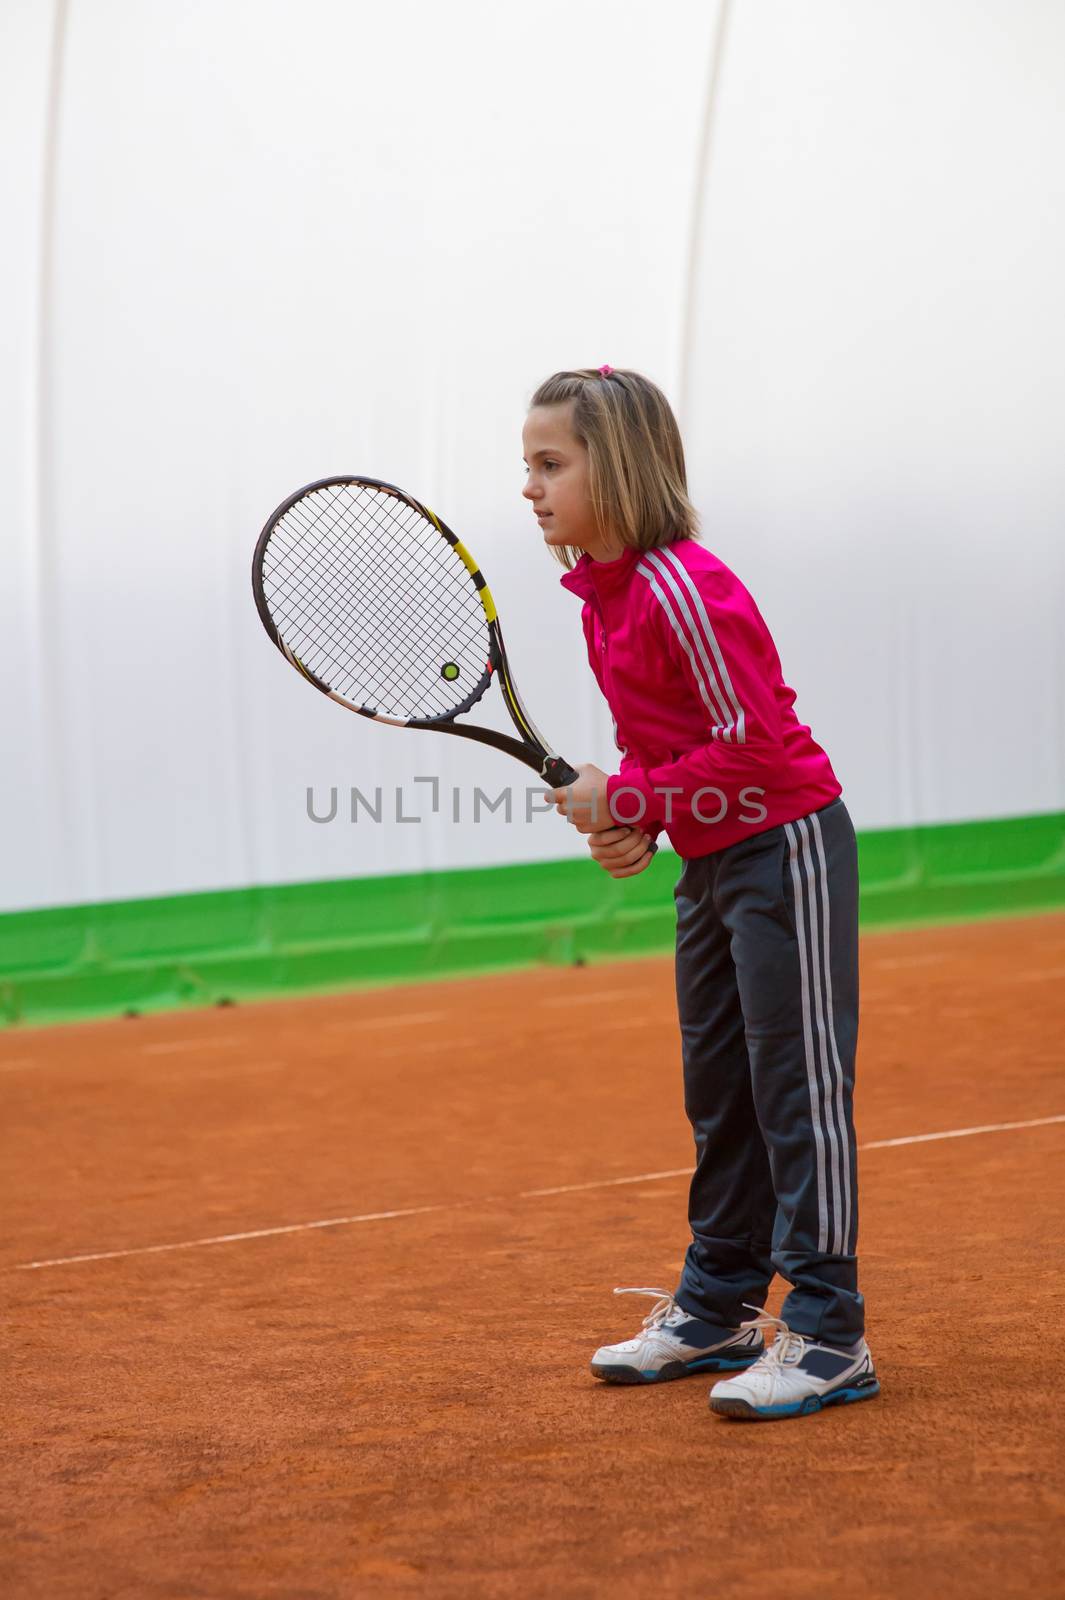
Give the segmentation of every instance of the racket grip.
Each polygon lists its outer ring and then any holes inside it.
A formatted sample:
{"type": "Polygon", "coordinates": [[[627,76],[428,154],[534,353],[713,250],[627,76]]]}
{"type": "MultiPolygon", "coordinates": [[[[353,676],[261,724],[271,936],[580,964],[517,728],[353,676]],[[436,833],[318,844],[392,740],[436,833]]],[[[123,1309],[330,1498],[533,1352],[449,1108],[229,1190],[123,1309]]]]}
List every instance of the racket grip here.
{"type": "Polygon", "coordinates": [[[549,757],[544,763],[541,774],[543,780],[553,788],[567,787],[578,780],[579,775],[562,757],[549,757]]]}
{"type": "MultiPolygon", "coordinates": [[[[548,757],[543,766],[541,776],[546,783],[555,788],[566,787],[578,780],[579,775],[562,757],[548,757]]],[[[659,849],[657,842],[650,840],[647,853],[653,856],[659,849]]]]}

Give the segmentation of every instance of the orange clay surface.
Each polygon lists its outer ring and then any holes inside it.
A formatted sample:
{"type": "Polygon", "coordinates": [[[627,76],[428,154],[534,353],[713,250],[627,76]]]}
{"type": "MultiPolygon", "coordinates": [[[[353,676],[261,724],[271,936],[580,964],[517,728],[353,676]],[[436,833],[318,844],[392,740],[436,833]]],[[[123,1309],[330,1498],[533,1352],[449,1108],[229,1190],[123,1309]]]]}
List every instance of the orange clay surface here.
{"type": "Polygon", "coordinates": [[[684,1119],[669,962],[655,960],[9,1034],[0,1037],[4,1142],[2,1279],[7,1307],[1,1593],[13,1600],[210,1600],[368,1596],[539,1597],[1039,1597],[1065,1594],[1062,1222],[1065,1193],[1065,916],[1046,917],[865,937],[858,1094],[863,1280],[882,1397],[799,1420],[751,1426],[710,1416],[707,1376],[649,1388],[604,1388],[587,1371],[596,1345],[631,1334],[652,1302],[611,1297],[614,1285],[674,1285],[684,1248],[689,1131],[684,1119]],[[1056,1122],[876,1148],[874,1142],[1052,1117],[1056,1122]]]}

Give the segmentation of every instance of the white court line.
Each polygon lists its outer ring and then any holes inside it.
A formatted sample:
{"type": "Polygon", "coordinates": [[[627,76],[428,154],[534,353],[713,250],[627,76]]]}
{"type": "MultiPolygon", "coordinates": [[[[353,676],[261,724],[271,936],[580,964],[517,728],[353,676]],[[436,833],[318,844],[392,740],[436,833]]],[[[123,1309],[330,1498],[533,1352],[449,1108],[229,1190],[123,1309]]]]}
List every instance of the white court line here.
{"type": "Polygon", "coordinates": [[[1065,1115],[1055,1115],[1043,1118],[969,1127],[961,1129],[868,1142],[859,1146],[860,1150],[880,1149],[996,1132],[1032,1128],[1065,1122],[1065,1115]]]}
{"type": "MultiPolygon", "coordinates": [[[[174,1251],[349,1225],[501,1203],[501,1197],[485,1196],[465,1201],[327,1219],[166,1244],[138,1247],[16,1264],[11,1270],[33,1270],[50,1267],[174,1251]]],[[[1065,1123],[1065,1113],[1037,1119],[976,1126],[864,1143],[857,1148],[862,1151],[1065,1123]]],[[[647,1173],[626,1177],[522,1192],[502,1199],[507,1200],[544,1197],[691,1176],[691,1167],[647,1173]]]]}
{"type": "Polygon", "coordinates": [[[679,1177],[691,1177],[692,1168],[673,1169],[610,1180],[598,1180],[581,1184],[554,1187],[522,1192],[515,1198],[529,1198],[550,1196],[604,1188],[679,1177]]]}
{"type": "Polygon", "coordinates": [[[483,1044],[481,1037],[469,1036],[461,1036],[421,1042],[416,1045],[399,1045],[373,1051],[370,1057],[371,1062],[403,1056],[409,1057],[418,1054],[457,1050],[468,1047],[476,1047],[483,1044]]]}
{"type": "MultiPolygon", "coordinates": [[[[477,1047],[483,1044],[482,1036],[449,1036],[370,1049],[370,1061],[389,1060],[402,1056],[413,1057],[420,1054],[477,1047]]],[[[160,1042],[136,1047],[136,1054],[159,1057],[181,1054],[193,1054],[203,1048],[206,1054],[218,1046],[238,1044],[243,1048],[247,1042],[235,1036],[216,1036],[198,1041],[160,1042]]],[[[607,1031],[633,1031],[640,1028],[662,1028],[661,1018],[639,1016],[599,1021],[590,1027],[566,1029],[565,1042],[574,1042],[595,1037],[607,1031]]],[[[318,1031],[334,1034],[372,1026],[393,1028],[404,1024],[429,1022],[449,1018],[449,1012],[419,1014],[395,1019],[375,1019],[371,1022],[328,1026],[318,1031]]],[[[67,1061],[43,1063],[31,1058],[17,1058],[0,1064],[0,1072],[68,1066],[67,1061]]],[[[220,1081],[228,1076],[239,1077],[251,1070],[259,1070],[260,1064],[253,1068],[227,1067],[220,1063],[212,1063],[220,1081]]],[[[287,1063],[270,1061],[270,1067],[280,1067],[287,1063]]],[[[283,1035],[273,1043],[285,1043],[283,1035]]]]}
{"type": "Polygon", "coordinates": [[[320,1025],[315,1031],[332,1032],[348,1031],[378,1027],[394,1027],[441,1021],[449,1018],[453,1014],[442,1010],[417,1013],[399,1014],[367,1018],[357,1018],[320,1025]]]}
{"type": "MultiPolygon", "coordinates": [[[[436,1022],[447,1019],[450,1014],[444,1011],[426,1012],[364,1018],[354,1018],[348,1021],[326,1024],[318,1031],[327,1032],[349,1032],[379,1027],[391,1029],[399,1027],[436,1022]]],[[[196,1040],[186,1040],[145,1045],[141,1047],[141,1054],[167,1054],[188,1051],[195,1051],[203,1047],[212,1047],[222,1044],[247,1044],[242,1037],[235,1033],[227,1036],[210,1036],[196,1040]]]]}
{"type": "Polygon", "coordinates": [[[311,1230],[417,1215],[437,1211],[458,1209],[454,1203],[440,1205],[357,1215],[261,1229],[174,1243],[105,1252],[18,1264],[15,1270],[27,1270],[83,1262],[106,1260],[135,1255],[145,1255],[276,1236],[311,1230]]]}

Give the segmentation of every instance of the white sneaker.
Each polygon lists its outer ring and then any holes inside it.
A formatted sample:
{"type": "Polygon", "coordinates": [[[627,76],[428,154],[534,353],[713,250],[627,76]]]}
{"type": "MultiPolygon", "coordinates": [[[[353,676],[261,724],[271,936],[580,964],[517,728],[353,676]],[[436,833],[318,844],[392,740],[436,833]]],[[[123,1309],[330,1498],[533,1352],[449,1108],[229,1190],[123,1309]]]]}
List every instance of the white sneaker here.
{"type": "Polygon", "coordinates": [[[709,1405],[713,1412],[729,1417],[748,1420],[766,1420],[809,1414],[828,1406],[872,1398],[881,1392],[869,1349],[863,1338],[847,1348],[826,1345],[792,1331],[781,1319],[761,1315],[742,1327],[751,1330],[774,1325],[778,1331],[774,1344],[742,1375],[716,1383],[710,1391],[709,1405]]]}
{"type": "Polygon", "coordinates": [[[643,1322],[643,1330],[635,1338],[598,1349],[590,1362],[593,1375],[609,1383],[633,1384],[673,1380],[696,1372],[737,1370],[748,1366],[763,1354],[765,1341],[755,1325],[734,1331],[694,1318],[677,1304],[671,1291],[653,1288],[615,1288],[614,1294],[632,1293],[658,1297],[657,1303],[643,1322]]]}

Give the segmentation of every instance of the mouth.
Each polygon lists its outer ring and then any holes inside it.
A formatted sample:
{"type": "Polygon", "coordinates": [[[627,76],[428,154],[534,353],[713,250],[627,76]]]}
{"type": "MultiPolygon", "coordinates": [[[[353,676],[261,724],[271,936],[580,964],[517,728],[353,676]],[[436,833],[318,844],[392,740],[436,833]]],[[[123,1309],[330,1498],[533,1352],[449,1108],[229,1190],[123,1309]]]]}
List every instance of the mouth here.
{"type": "Polygon", "coordinates": [[[544,513],[536,512],[535,514],[538,521],[542,523],[550,518],[553,514],[549,513],[544,513]]]}

